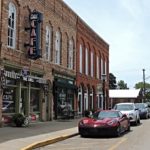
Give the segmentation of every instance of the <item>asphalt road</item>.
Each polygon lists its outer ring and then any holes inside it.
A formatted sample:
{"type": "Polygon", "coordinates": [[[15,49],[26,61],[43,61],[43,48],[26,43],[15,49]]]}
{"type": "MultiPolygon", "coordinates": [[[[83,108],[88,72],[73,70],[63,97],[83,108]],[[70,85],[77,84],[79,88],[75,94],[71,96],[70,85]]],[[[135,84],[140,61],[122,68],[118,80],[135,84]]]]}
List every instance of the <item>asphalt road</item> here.
{"type": "Polygon", "coordinates": [[[150,150],[150,146],[149,142],[150,142],[149,138],[150,136],[150,119],[147,120],[141,120],[141,124],[137,126],[133,126],[131,127],[131,131],[124,134],[121,137],[117,138],[113,137],[105,138],[102,137],[98,138],[83,138],[79,136],[74,137],[57,143],[46,146],[38,150],[60,150],[61,147],[61,150],[150,150]]]}
{"type": "Polygon", "coordinates": [[[23,138],[38,135],[55,131],[66,129],[74,127],[76,127],[78,123],[79,119],[70,119],[68,120],[55,120],[47,122],[40,122],[32,123],[28,126],[30,127],[13,127],[7,126],[0,128],[0,143],[4,142],[9,140],[23,138]]]}

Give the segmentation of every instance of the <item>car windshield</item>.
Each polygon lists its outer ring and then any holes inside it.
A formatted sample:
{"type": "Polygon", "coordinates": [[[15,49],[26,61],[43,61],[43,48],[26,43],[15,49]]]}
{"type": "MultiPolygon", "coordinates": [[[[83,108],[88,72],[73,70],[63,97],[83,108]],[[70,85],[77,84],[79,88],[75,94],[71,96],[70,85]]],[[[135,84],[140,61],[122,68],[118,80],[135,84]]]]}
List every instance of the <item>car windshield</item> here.
{"type": "Polygon", "coordinates": [[[143,103],[137,103],[135,104],[136,108],[142,109],[146,107],[145,106],[143,103]]]}
{"type": "Polygon", "coordinates": [[[119,113],[116,111],[117,112],[113,111],[99,111],[101,112],[97,112],[93,114],[93,118],[95,119],[99,119],[110,118],[115,118],[119,117],[119,113]]]}
{"type": "Polygon", "coordinates": [[[133,110],[133,108],[134,110],[133,105],[129,104],[118,104],[120,105],[116,105],[115,109],[122,111],[124,111],[133,110]]]}

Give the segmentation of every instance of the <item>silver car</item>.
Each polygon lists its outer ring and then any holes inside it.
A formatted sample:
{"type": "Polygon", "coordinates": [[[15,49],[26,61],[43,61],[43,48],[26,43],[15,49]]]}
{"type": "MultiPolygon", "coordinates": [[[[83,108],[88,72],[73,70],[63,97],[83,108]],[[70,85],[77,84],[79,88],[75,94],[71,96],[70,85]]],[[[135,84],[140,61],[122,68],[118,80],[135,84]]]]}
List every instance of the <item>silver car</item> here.
{"type": "Polygon", "coordinates": [[[136,126],[139,122],[140,124],[140,119],[138,107],[137,109],[134,103],[119,103],[115,105],[114,108],[116,110],[118,110],[122,112],[120,113],[126,114],[130,120],[131,124],[133,122],[136,126]]]}

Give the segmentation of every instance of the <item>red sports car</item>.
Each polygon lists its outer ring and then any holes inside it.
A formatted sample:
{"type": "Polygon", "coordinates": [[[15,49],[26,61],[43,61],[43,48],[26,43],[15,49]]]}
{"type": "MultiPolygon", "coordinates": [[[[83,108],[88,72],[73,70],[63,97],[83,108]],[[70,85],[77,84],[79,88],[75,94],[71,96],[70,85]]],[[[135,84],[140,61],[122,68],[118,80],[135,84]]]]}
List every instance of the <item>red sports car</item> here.
{"type": "Polygon", "coordinates": [[[123,115],[120,111],[114,110],[102,110],[94,113],[89,117],[84,118],[81,120],[79,122],[78,126],[79,134],[84,137],[86,136],[99,135],[103,135],[103,136],[107,135],[111,135],[120,136],[120,134],[126,131],[130,131],[130,122],[128,118],[124,113],[123,115]]]}

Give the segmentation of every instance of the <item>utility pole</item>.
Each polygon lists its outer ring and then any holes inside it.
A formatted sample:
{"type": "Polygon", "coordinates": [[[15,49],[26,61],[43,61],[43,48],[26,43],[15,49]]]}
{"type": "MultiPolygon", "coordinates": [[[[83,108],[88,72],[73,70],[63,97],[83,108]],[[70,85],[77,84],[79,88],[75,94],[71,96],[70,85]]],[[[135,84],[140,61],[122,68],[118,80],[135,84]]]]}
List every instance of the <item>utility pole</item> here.
{"type": "Polygon", "coordinates": [[[142,101],[143,103],[143,99],[145,103],[145,69],[143,69],[143,96],[144,100],[143,98],[142,101]]]}

